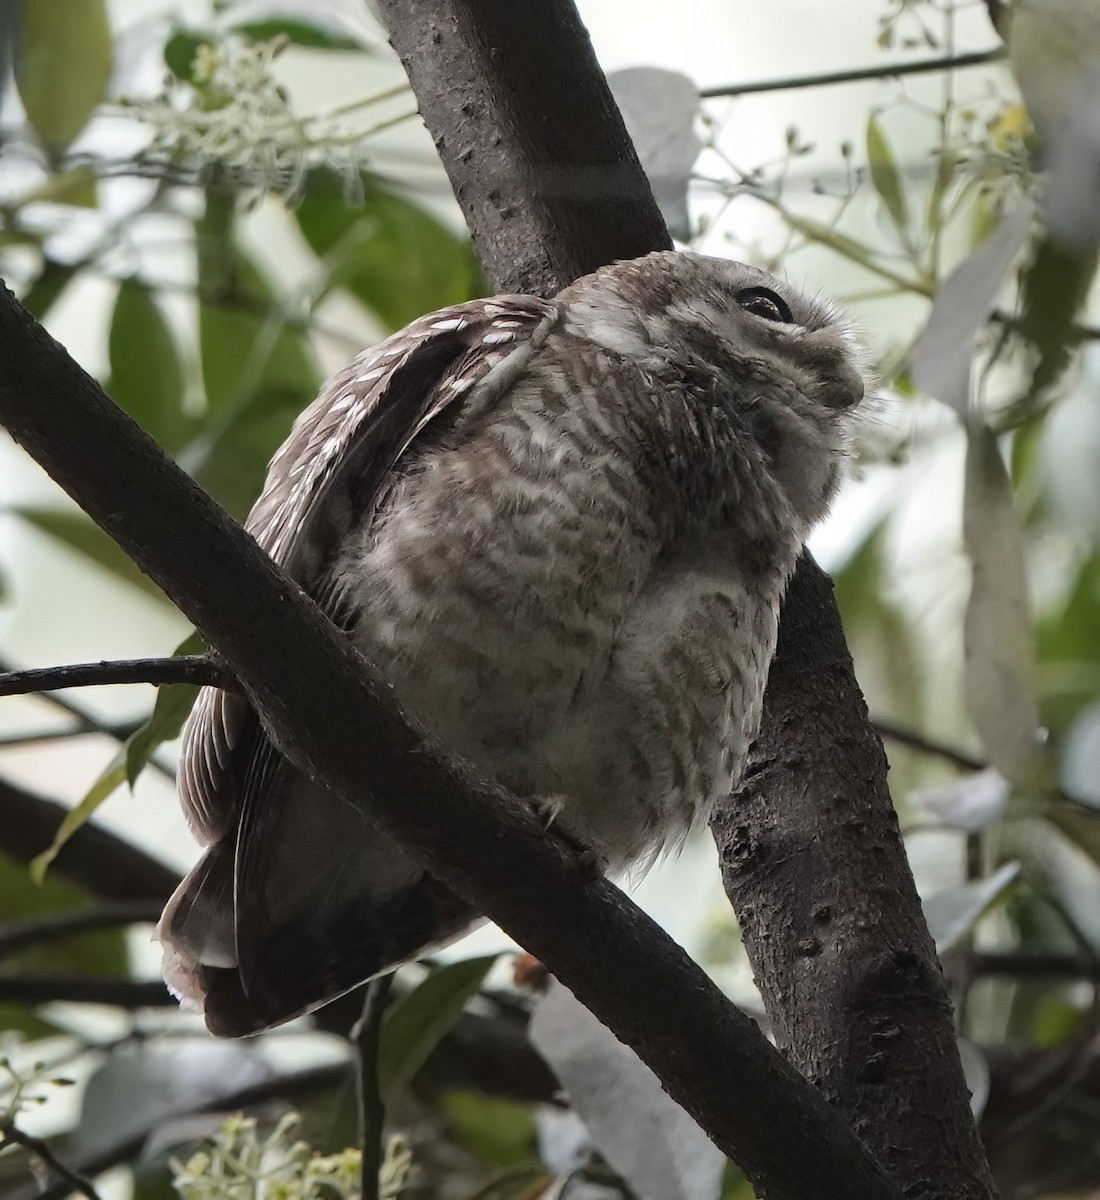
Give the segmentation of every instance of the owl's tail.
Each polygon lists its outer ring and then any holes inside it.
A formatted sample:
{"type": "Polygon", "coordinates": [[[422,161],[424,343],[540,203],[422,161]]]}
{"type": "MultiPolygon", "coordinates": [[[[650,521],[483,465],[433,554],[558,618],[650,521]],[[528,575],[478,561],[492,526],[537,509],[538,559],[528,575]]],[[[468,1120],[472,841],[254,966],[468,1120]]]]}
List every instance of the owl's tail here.
{"type": "Polygon", "coordinates": [[[169,900],[155,934],[164,947],[164,975],[169,986],[185,1004],[202,1010],[209,1030],[223,1037],[253,1034],[314,1009],[372,977],[462,934],[479,919],[466,903],[427,874],[406,851],[374,827],[358,811],[285,765],[261,804],[245,810],[235,833],[212,845],[169,900]]]}

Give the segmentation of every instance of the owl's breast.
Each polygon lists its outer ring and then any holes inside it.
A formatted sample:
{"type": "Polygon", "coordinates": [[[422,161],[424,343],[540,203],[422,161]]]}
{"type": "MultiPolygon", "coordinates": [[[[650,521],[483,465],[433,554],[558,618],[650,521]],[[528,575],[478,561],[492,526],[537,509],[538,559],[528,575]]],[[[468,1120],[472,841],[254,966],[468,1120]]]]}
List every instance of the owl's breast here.
{"type": "Polygon", "coordinates": [[[794,556],[793,540],[763,575],[739,553],[743,543],[726,527],[685,535],[685,522],[654,501],[652,462],[632,453],[629,427],[582,377],[586,367],[575,359],[568,366],[527,379],[501,405],[428,445],[396,477],[370,526],[349,537],[337,568],[342,605],[353,610],[355,642],[391,684],[398,700],[448,746],[521,795],[550,799],[569,833],[600,850],[613,865],[627,862],[681,835],[738,777],[756,724],[775,634],[779,592],[794,556]]]}
{"type": "Polygon", "coordinates": [[[396,480],[372,524],[349,539],[338,566],[342,599],[355,613],[354,639],[394,688],[398,699],[446,744],[524,794],[546,791],[550,782],[531,749],[603,677],[622,624],[662,548],[641,484],[611,441],[544,390],[513,396],[507,410],[463,431],[458,443],[427,448],[396,480]]]}

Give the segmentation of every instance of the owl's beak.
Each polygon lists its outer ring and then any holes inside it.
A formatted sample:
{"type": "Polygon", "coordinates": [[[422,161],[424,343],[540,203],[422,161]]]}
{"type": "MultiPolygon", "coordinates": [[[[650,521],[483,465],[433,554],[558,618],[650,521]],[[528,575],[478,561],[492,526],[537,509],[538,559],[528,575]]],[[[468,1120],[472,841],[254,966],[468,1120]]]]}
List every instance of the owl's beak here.
{"type": "Polygon", "coordinates": [[[856,407],[865,396],[865,382],[861,373],[853,366],[841,358],[835,369],[823,375],[816,398],[827,407],[837,409],[848,409],[856,407]]]}

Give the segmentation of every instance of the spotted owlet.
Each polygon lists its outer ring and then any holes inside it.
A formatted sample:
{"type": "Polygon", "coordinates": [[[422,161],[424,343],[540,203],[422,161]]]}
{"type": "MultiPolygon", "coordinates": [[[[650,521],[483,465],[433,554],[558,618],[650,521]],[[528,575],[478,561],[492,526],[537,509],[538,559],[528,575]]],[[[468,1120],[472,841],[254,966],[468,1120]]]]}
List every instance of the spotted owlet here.
{"type": "MultiPolygon", "coordinates": [[[[548,301],[514,294],[474,301],[427,315],[362,355],[330,381],[277,454],[247,526],[265,550],[312,596],[390,683],[397,699],[449,747],[549,814],[563,833],[618,871],[676,842],[736,785],[758,723],[784,588],[808,530],[824,513],[837,484],[851,411],[865,392],[854,349],[835,311],[763,272],[734,262],[663,251],[598,270],[548,301]]],[[[207,852],[170,900],[159,927],[169,985],[203,1007],[211,1030],[235,1036],[281,1022],[470,927],[478,915],[353,807],[305,776],[276,752],[247,701],[237,694],[204,688],[184,734],[179,788],[185,813],[207,852]]]]}

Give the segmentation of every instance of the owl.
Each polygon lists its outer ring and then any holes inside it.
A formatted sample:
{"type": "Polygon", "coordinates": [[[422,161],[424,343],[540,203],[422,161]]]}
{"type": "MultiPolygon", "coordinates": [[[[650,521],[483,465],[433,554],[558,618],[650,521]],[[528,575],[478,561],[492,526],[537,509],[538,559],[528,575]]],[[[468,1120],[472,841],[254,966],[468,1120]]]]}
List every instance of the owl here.
{"type": "MultiPolygon", "coordinates": [[[[809,529],[825,512],[838,483],[852,411],[865,393],[856,347],[834,309],[751,266],[686,253],[660,252],[600,269],[548,299],[506,294],[430,313],[365,353],[330,380],[276,455],[246,527],[378,670],[398,702],[447,747],[536,807],[548,825],[616,872],[645,862],[682,839],[739,780],[758,723],[784,589],[809,529]]],[[[178,785],[184,812],[206,852],[169,902],[158,927],[167,981],[179,996],[201,1006],[212,1032],[241,1036],[287,1020],[468,929],[480,915],[426,872],[419,859],[277,752],[246,697],[204,688],[184,732],[178,785]]]]}

